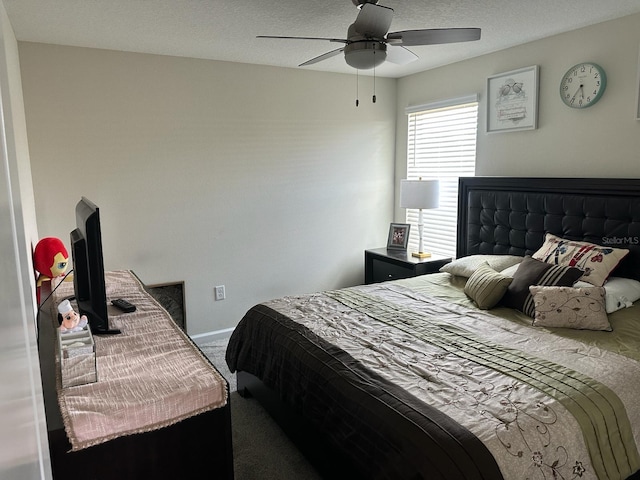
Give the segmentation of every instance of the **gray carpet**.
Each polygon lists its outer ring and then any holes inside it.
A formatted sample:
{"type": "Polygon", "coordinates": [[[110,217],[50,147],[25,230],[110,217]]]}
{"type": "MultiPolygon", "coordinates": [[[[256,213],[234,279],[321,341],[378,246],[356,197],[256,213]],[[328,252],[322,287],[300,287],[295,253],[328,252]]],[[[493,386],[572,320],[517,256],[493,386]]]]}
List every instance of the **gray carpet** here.
{"type": "Polygon", "coordinates": [[[225,354],[229,338],[225,338],[225,339],[213,341],[208,343],[197,345],[202,351],[216,367],[221,374],[228,380],[231,392],[236,391],[236,375],[231,373],[225,361],[225,354]]]}
{"type": "Polygon", "coordinates": [[[231,403],[235,476],[236,480],[277,480],[281,479],[312,480],[321,480],[320,476],[309,464],[303,456],[256,400],[242,398],[237,394],[235,375],[230,372],[224,359],[224,355],[228,339],[198,345],[201,349],[229,382],[231,391],[230,399],[231,403]]]}

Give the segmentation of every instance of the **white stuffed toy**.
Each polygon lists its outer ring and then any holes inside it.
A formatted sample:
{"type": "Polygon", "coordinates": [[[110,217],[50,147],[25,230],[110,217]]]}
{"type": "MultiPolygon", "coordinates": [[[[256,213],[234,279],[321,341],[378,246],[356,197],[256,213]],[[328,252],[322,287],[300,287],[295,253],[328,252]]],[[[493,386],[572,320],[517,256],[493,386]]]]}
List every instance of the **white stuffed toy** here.
{"type": "Polygon", "coordinates": [[[61,333],[75,332],[80,331],[87,325],[88,321],[85,315],[80,316],[77,312],[74,311],[69,301],[70,300],[65,300],[58,305],[58,310],[62,317],[60,328],[61,333]]]}

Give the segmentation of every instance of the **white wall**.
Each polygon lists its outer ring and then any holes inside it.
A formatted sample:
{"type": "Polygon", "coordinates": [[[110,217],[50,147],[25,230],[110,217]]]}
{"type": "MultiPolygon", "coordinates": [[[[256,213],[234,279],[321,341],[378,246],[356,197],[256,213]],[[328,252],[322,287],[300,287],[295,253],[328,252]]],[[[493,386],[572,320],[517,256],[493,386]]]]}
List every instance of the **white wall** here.
{"type": "Polygon", "coordinates": [[[0,238],[2,282],[0,293],[0,374],[0,479],[31,479],[51,477],[40,373],[36,341],[35,282],[31,257],[32,247],[38,241],[21,84],[17,43],[3,5],[0,0],[0,171],[0,238]]]}
{"type": "Polygon", "coordinates": [[[396,80],[376,79],[377,104],[371,104],[371,77],[360,77],[360,107],[355,108],[356,76],[279,68],[28,43],[19,44],[39,232],[41,236],[57,236],[67,243],[69,232],[74,226],[74,205],[83,194],[100,206],[106,269],[131,268],[147,283],[186,280],[188,333],[195,335],[235,326],[250,305],[278,296],[340,287],[363,282],[363,249],[384,245],[393,212],[393,181],[395,138],[396,80]],[[215,285],[226,285],[227,300],[214,302],[215,285]]]}
{"type": "Polygon", "coordinates": [[[287,69],[26,43],[19,44],[39,229],[41,236],[54,235],[66,241],[73,224],[73,207],[80,195],[87,195],[102,208],[106,268],[131,268],[149,283],[182,280],[187,281],[187,321],[192,335],[233,327],[251,304],[277,296],[343,286],[362,282],[362,249],[384,245],[389,221],[404,217],[393,197],[394,182],[405,176],[406,106],[480,92],[477,175],[568,176],[640,176],[640,123],[634,119],[640,34],[640,15],[634,15],[400,79],[377,79],[377,105],[369,102],[370,77],[360,77],[361,106],[354,108],[355,76],[287,69]],[[486,134],[485,92],[487,76],[531,65],[540,65],[539,129],[532,131],[486,134]],[[600,63],[608,73],[608,89],[599,103],[584,111],[569,110],[558,98],[561,75],[572,65],[586,59],[600,63]],[[226,284],[228,300],[214,302],[213,286],[226,284]]]}
{"type": "MultiPolygon", "coordinates": [[[[398,139],[396,151],[396,182],[406,177],[406,147],[407,121],[403,110],[407,107],[475,93],[480,93],[479,124],[477,150],[477,175],[518,176],[603,177],[640,177],[640,122],[635,120],[636,99],[638,94],[638,53],[640,42],[640,15],[633,15],[527,44],[474,59],[399,79],[397,122],[398,139]],[[486,80],[488,76],[532,65],[540,66],[538,130],[486,134],[486,80]],[[592,61],[601,65],[607,73],[607,87],[601,101],[585,110],[570,109],[563,104],[559,95],[559,84],[564,73],[573,65],[583,61],[592,61]]],[[[396,208],[396,219],[404,219],[404,211],[396,208]]]]}

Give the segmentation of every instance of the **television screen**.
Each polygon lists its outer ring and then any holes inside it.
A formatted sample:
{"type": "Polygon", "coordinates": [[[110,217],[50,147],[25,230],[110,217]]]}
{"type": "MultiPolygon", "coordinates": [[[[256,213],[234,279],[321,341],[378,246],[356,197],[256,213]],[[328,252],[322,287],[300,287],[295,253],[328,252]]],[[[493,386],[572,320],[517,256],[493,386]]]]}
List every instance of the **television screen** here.
{"type": "Polygon", "coordinates": [[[86,315],[93,334],[118,334],[120,330],[110,329],[107,311],[107,302],[102,245],[99,210],[95,204],[83,196],[76,206],[76,228],[70,233],[70,238],[74,275],[74,289],[80,315],[86,315]]]}

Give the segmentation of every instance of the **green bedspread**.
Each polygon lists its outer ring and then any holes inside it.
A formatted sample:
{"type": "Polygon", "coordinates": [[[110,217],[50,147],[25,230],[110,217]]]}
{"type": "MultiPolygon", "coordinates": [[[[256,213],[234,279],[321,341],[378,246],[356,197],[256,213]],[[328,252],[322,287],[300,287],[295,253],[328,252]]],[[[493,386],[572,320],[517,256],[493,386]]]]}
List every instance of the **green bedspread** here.
{"type": "MultiPolygon", "coordinates": [[[[466,311],[432,296],[421,299],[429,305],[428,309],[407,308],[401,303],[383,299],[359,288],[327,292],[328,296],[385,324],[391,326],[445,351],[516,379],[537,389],[561,403],[578,421],[588,449],[593,467],[599,478],[625,478],[640,468],[640,460],[624,405],[613,391],[601,383],[573,369],[489,340],[455,324],[438,319],[448,318],[450,313],[483,317],[488,314],[473,309],[466,311]]],[[[415,294],[409,287],[404,293],[401,287],[393,287],[398,292],[411,297],[415,294]]],[[[616,342],[606,342],[614,347],[616,342]]]]}

